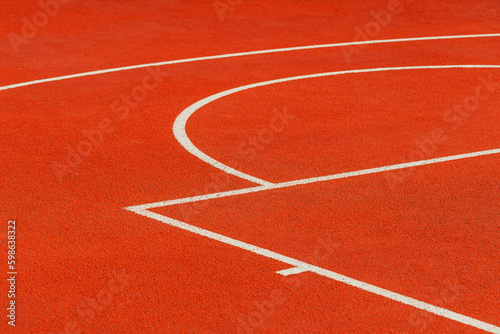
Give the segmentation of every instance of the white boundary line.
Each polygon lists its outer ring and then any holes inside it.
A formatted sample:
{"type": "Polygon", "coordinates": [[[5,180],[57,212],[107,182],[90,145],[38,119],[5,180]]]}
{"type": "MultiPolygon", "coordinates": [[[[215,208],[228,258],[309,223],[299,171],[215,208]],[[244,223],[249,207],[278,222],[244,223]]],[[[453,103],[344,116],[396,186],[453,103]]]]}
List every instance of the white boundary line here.
{"type": "Polygon", "coordinates": [[[86,72],[49,78],[29,81],[20,83],[6,85],[0,87],[0,91],[13,89],[45,83],[72,79],[77,78],[104,74],[138,69],[143,68],[169,65],[193,62],[229,58],[256,55],[284,52],[329,48],[349,46],[391,43],[440,40],[480,38],[500,37],[500,33],[492,33],[488,34],[480,34],[458,35],[419,37],[377,40],[336,43],[294,47],[280,48],[245,52],[233,53],[218,55],[183,59],[150,63],[120,67],[86,72]]]}
{"type": "Polygon", "coordinates": [[[309,271],[319,275],[401,303],[480,329],[491,333],[500,334],[500,327],[409,297],[363,282],[293,258],[210,231],[176,220],[148,210],[149,209],[212,199],[283,188],[328,181],[332,180],[378,173],[394,170],[414,167],[495,154],[500,154],[500,149],[489,150],[438,158],[362,170],[325,176],[280,183],[271,185],[253,187],[249,188],[198,196],[129,207],[125,209],[148,218],[154,219],[174,227],[236,247],[292,266],[292,267],[275,272],[284,276],[297,274],[309,271]]]}
{"type": "Polygon", "coordinates": [[[349,74],[370,73],[392,71],[414,70],[437,69],[489,69],[493,68],[498,69],[500,65],[432,65],[428,66],[416,66],[394,67],[375,68],[326,72],[314,74],[289,77],[245,85],[214,94],[196,102],[181,112],[176,118],[173,126],[173,130],[175,138],[186,150],[208,164],[225,172],[246,180],[262,185],[271,186],[273,183],[242,172],[228,166],[212,158],[197,148],[188,137],[186,131],[186,124],[190,116],[204,106],[212,102],[227,96],[243,91],[255,88],[281,83],[306,79],[349,74]]]}
{"type": "Polygon", "coordinates": [[[281,275],[287,276],[309,271],[328,278],[353,286],[365,291],[450,319],[488,332],[500,334],[500,327],[433,305],[333,272],[274,252],[257,246],[253,245],[176,220],[148,210],[152,208],[206,200],[281,188],[370,174],[437,163],[500,153],[500,149],[489,150],[399,164],[350,172],[274,184],[254,177],[231,168],[219,162],[202,152],[191,142],[186,133],[185,128],[188,118],[197,110],[207,104],[225,96],[248,89],[295,80],[343,74],[407,70],[413,69],[488,68],[500,68],[500,65],[442,65],[440,66],[420,66],[398,67],[367,69],[331,72],[285,78],[247,85],[224,91],[213,95],[199,101],[184,110],[176,119],[173,126],[174,136],[186,150],[214,167],[241,178],[260,184],[260,186],[174,200],[129,207],[125,209],[141,215],[190,232],[279,261],[289,264],[291,268],[275,271],[281,275]]]}
{"type": "Polygon", "coordinates": [[[278,183],[270,185],[260,186],[202,195],[171,200],[126,207],[125,209],[134,212],[156,208],[201,201],[246,194],[270,190],[297,186],[346,178],[396,170],[445,162],[495,154],[500,154],[500,148],[469,153],[417,161],[367,169],[355,171],[302,179],[278,183]]]}
{"type": "Polygon", "coordinates": [[[237,240],[191,225],[182,222],[144,209],[129,209],[129,210],[141,215],[190,232],[196,234],[266,257],[278,261],[291,265],[292,268],[276,271],[283,275],[287,275],[309,271],[319,275],[360,289],[425,311],[492,333],[500,334],[500,328],[491,324],[439,307],[366,283],[313,265],[260,247],[237,240]]]}

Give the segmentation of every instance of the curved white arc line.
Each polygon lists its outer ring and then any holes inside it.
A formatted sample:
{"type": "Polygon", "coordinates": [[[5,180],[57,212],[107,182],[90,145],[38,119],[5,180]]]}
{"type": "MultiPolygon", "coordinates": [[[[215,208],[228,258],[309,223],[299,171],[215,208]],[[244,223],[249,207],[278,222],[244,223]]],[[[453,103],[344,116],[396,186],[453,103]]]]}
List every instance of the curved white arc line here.
{"type": "MultiPolygon", "coordinates": [[[[234,93],[230,91],[224,91],[226,92],[219,93],[199,101],[187,108],[176,117],[173,127],[174,136],[177,140],[188,152],[214,167],[219,169],[227,173],[252,182],[255,183],[268,186],[273,184],[273,183],[266,181],[239,171],[220,162],[212,158],[197,148],[191,141],[187,135],[185,128],[188,118],[197,110],[207,104],[224,96],[234,93]]],[[[235,93],[239,90],[233,89],[235,93]]]]}
{"type": "Polygon", "coordinates": [[[377,40],[346,42],[293,47],[279,48],[246,52],[232,53],[219,55],[199,57],[142,64],[99,70],[91,71],[68,75],[30,81],[2,86],[0,86],[0,91],[51,82],[72,79],[81,77],[92,76],[110,73],[132,70],[149,67],[153,67],[209,60],[255,55],[284,52],[307,50],[325,48],[330,48],[346,46],[351,46],[371,44],[396,43],[401,42],[424,41],[458,39],[479,38],[500,37],[500,33],[492,33],[488,34],[453,35],[443,36],[418,37],[377,40]]]}
{"type": "Polygon", "coordinates": [[[190,116],[199,109],[208,104],[223,97],[239,92],[250,89],[274,84],[298,80],[338,75],[376,72],[409,70],[426,69],[448,69],[461,68],[468,69],[477,68],[481,69],[490,68],[500,68],[500,65],[431,65],[427,66],[413,66],[364,69],[351,70],[328,72],[284,78],[261,82],[242,86],[214,94],[199,101],[193,104],[181,112],[175,120],[173,127],[173,132],[176,139],[186,150],[208,164],[225,172],[246,180],[262,185],[272,185],[273,183],[266,181],[242,172],[228,166],[212,158],[197,148],[191,141],[187,135],[186,130],[186,124],[190,116]]]}

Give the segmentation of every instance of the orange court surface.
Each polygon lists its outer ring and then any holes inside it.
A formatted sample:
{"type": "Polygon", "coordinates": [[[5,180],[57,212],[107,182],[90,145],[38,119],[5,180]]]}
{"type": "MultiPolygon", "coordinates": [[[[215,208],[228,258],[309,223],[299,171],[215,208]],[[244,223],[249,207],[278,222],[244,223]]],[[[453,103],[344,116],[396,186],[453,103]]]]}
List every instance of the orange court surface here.
{"type": "Polygon", "coordinates": [[[3,0],[1,6],[0,43],[0,257],[2,278],[0,285],[0,333],[68,334],[99,333],[147,334],[368,333],[500,333],[500,0],[203,0],[3,0]]]}

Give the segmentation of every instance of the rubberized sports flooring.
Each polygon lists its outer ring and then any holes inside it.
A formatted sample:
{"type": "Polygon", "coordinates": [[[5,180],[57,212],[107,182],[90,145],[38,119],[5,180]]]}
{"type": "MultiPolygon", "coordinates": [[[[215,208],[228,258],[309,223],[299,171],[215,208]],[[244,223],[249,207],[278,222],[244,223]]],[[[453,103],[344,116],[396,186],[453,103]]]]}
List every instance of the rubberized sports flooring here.
{"type": "Polygon", "coordinates": [[[271,1],[240,0],[190,1],[29,0],[3,3],[0,46],[0,121],[2,277],[6,277],[1,284],[1,333],[207,333],[500,333],[500,4],[497,0],[271,1]],[[8,250],[15,243],[15,267],[8,267],[8,250]],[[7,230],[15,220],[15,234],[7,230]],[[9,309],[15,301],[14,321],[9,309]]]}

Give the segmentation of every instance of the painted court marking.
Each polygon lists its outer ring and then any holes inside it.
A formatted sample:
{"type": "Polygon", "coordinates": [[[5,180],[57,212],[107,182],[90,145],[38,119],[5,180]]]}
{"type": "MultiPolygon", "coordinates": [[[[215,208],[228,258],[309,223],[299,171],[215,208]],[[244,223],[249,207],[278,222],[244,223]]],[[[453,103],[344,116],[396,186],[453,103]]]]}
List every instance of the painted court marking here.
{"type": "Polygon", "coordinates": [[[435,66],[418,66],[392,67],[328,72],[284,78],[241,86],[212,95],[193,104],[187,108],[176,118],[173,128],[174,135],[178,142],[189,152],[210,165],[238,177],[260,184],[260,186],[243,189],[160,202],[130,207],[126,209],[136,213],[191,232],[200,235],[273,259],[292,265],[290,268],[275,272],[285,276],[297,274],[309,271],[317,274],[402,303],[468,325],[493,333],[500,333],[500,327],[442,308],[342,275],[283,255],[206,230],[179,221],[147,210],[152,208],[211,199],[300,185],[337,179],[383,172],[443,162],[470,158],[500,153],[500,149],[489,150],[399,164],[350,172],[274,184],[236,170],[210,157],[197,148],[191,141],[187,135],[185,127],[190,116],[204,106],[218,99],[241,91],[273,84],[297,80],[345,74],[368,73],[387,71],[393,71],[427,69],[475,69],[500,68],[500,65],[437,65],[435,66]]]}
{"type": "Polygon", "coordinates": [[[2,86],[0,87],[0,91],[7,90],[34,85],[45,83],[72,79],[77,78],[104,74],[132,70],[149,67],[163,66],[177,64],[202,61],[237,57],[284,52],[307,50],[325,48],[332,48],[346,46],[392,43],[422,41],[460,39],[500,37],[500,33],[493,33],[491,34],[480,34],[456,35],[403,38],[394,39],[362,41],[325,44],[295,47],[280,48],[245,52],[233,53],[211,56],[200,57],[150,63],[99,70],[36,80],[2,86]]]}
{"type": "Polygon", "coordinates": [[[259,192],[275,189],[278,189],[327,181],[371,174],[426,165],[464,159],[496,154],[500,154],[500,148],[496,149],[475,152],[450,156],[397,164],[355,171],[302,179],[278,183],[270,185],[252,187],[222,192],[183,198],[127,207],[126,209],[134,212],[149,209],[174,205],[201,201],[220,198],[259,192]]]}
{"type": "Polygon", "coordinates": [[[272,259],[291,265],[291,268],[277,271],[276,273],[286,276],[306,272],[313,272],[321,276],[332,279],[398,302],[474,327],[492,333],[500,334],[500,327],[439,307],[351,278],[269,250],[213,232],[149,211],[148,209],[186,203],[238,195],[307,184],[389,171],[444,162],[477,157],[500,153],[500,148],[491,150],[470,153],[387,166],[325,176],[280,183],[212,194],[192,197],[128,207],[124,208],[135,213],[196,234],[272,259]]]}
{"type": "Polygon", "coordinates": [[[438,65],[434,66],[415,66],[376,68],[329,72],[284,78],[246,85],[231,89],[212,95],[193,104],[187,108],[176,118],[173,128],[174,135],[178,142],[190,153],[214,167],[233,175],[261,185],[260,186],[232,191],[205,195],[126,208],[136,213],[191,232],[273,259],[292,265],[291,268],[277,271],[277,273],[285,276],[297,274],[308,271],[358,288],[429,312],[471,326],[493,333],[500,333],[500,327],[442,308],[368,284],[310,264],[246,243],[206,230],[193,226],[147,210],[150,208],[199,201],[287,187],[349,177],[376,173],[437,163],[500,153],[500,149],[489,150],[400,164],[368,169],[352,172],[274,184],[236,170],[212,158],[197,148],[191,141],[187,135],[185,127],[190,116],[204,106],[220,98],[249,89],[280,83],[297,80],[346,74],[425,69],[445,69],[500,68],[500,65],[438,65]]]}
{"type": "Polygon", "coordinates": [[[186,130],[186,124],[190,116],[204,106],[223,97],[254,88],[292,81],[315,78],[340,75],[351,74],[412,70],[439,69],[483,69],[500,68],[500,65],[433,65],[429,66],[416,66],[394,67],[375,68],[326,72],[307,75],[296,76],[255,83],[242,86],[217,93],[196,102],[181,112],[177,117],[174,123],[173,128],[174,135],[177,141],[189,152],[203,161],[220,170],[246,180],[262,185],[272,185],[273,183],[258,178],[242,172],[228,166],[212,158],[197,148],[191,141],[187,135],[186,130]]]}
{"type": "MultiPolygon", "coordinates": [[[[284,276],[309,271],[387,298],[481,329],[493,333],[500,333],[500,328],[496,326],[435,306],[347,277],[304,262],[249,244],[160,215],[147,210],[149,208],[211,199],[267,190],[325,181],[398,169],[407,168],[429,164],[500,153],[500,149],[496,149],[453,156],[369,169],[359,171],[293,181],[275,184],[249,176],[262,186],[207,195],[130,207],[125,209],[133,212],[197,234],[289,264],[292,268],[277,271],[284,276]]],[[[0,87],[0,91],[64,80],[143,68],[193,62],[273,53],[359,45],[455,39],[500,37],[500,34],[476,34],[472,35],[460,35],[406,38],[351,42],[315,45],[272,49],[184,59],[121,67],[80,73],[24,82],[0,87]]],[[[347,73],[375,72],[373,68],[367,70],[343,71],[347,73]]],[[[468,68],[473,68],[474,65],[462,65],[468,68]]],[[[478,65],[478,68],[487,68],[486,65],[478,65]]],[[[291,80],[281,79],[274,83],[291,80]]],[[[409,67],[406,69],[413,69],[417,67],[409,67]]],[[[325,73],[316,76],[326,76],[325,73]]],[[[301,77],[294,77],[296,81],[301,77]]],[[[331,71],[329,75],[335,75],[331,71]]]]}
{"type": "Polygon", "coordinates": [[[284,270],[278,271],[278,273],[289,272],[289,274],[308,271],[360,289],[425,311],[492,333],[496,334],[500,333],[500,327],[436,306],[366,283],[289,257],[259,247],[190,225],[174,219],[146,210],[131,210],[138,214],[190,232],[216,240],[254,253],[269,258],[291,265],[292,268],[284,270]]]}

